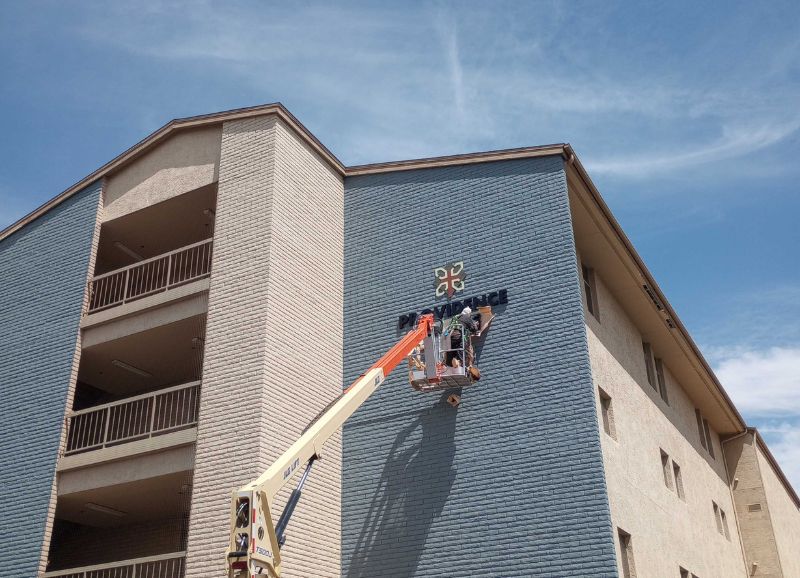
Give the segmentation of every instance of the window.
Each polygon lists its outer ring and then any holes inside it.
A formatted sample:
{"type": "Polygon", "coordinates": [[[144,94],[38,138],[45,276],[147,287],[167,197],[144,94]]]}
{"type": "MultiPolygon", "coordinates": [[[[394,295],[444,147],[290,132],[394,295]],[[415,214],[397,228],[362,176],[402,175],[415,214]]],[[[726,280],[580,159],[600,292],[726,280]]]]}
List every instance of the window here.
{"type": "Polygon", "coordinates": [[[716,503],[712,501],[713,510],[714,512],[717,529],[718,532],[729,540],[730,540],[730,534],[726,514],[716,503]]]}
{"type": "Polygon", "coordinates": [[[668,454],[662,450],[660,450],[662,469],[663,476],[665,485],[668,489],[673,490],[672,475],[670,469],[670,460],[668,454]]]}
{"type": "MultiPolygon", "coordinates": [[[[682,567],[679,567],[680,574],[680,578],[689,578],[690,574],[688,570],[682,567]]],[[[690,578],[699,578],[696,574],[692,573],[690,578]]]]}
{"type": "Polygon", "coordinates": [[[715,459],[715,454],[713,446],[712,437],[710,431],[709,425],[707,420],[703,418],[703,427],[706,439],[707,449],[711,457],[715,459]]]}
{"type": "Polygon", "coordinates": [[[657,390],[656,378],[655,373],[652,349],[650,343],[642,342],[643,350],[648,383],[655,389],[657,390]]]}
{"type": "Polygon", "coordinates": [[[712,501],[713,510],[715,518],[717,530],[720,534],[723,534],[722,519],[721,520],[720,510],[719,506],[714,502],[712,501]]]}
{"type": "Polygon", "coordinates": [[[699,409],[695,409],[696,417],[699,434],[700,441],[703,448],[707,450],[707,447],[702,417],[699,409]]]}
{"type": "Polygon", "coordinates": [[[673,474],[677,494],[680,499],[685,500],[685,495],[682,480],[681,467],[673,460],[672,464],[673,474]]]}
{"type": "Polygon", "coordinates": [[[720,507],[720,516],[724,532],[724,536],[729,540],[730,540],[730,536],[729,529],[725,512],[720,507]]]}
{"type": "Polygon", "coordinates": [[[695,410],[700,441],[703,448],[706,449],[712,458],[715,459],[715,453],[712,438],[711,431],[707,420],[703,418],[699,408],[695,410]]]}
{"type": "Polygon", "coordinates": [[[601,412],[603,429],[606,433],[614,439],[616,439],[616,435],[613,410],[611,397],[602,389],[598,388],[600,399],[601,412]]]}
{"type": "Polygon", "coordinates": [[[665,380],[662,360],[659,358],[655,358],[655,367],[657,376],[658,386],[659,392],[662,399],[665,403],[669,404],[666,382],[665,380]]]}
{"type": "Polygon", "coordinates": [[[599,312],[597,298],[594,270],[582,264],[582,274],[586,305],[589,312],[599,321],[599,312]]]}
{"type": "Polygon", "coordinates": [[[636,578],[636,574],[634,562],[631,538],[630,534],[618,528],[618,535],[623,578],[636,578]]]}

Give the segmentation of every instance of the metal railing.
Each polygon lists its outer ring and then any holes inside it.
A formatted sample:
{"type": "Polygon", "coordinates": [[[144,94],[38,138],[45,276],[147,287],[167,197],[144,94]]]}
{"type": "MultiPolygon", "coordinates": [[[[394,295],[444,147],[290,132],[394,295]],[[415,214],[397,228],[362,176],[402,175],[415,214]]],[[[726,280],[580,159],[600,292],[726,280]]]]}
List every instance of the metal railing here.
{"type": "Polygon", "coordinates": [[[49,572],[44,573],[44,578],[183,578],[185,569],[185,551],[168,554],[134,559],[116,562],[49,572]]]}
{"type": "Polygon", "coordinates": [[[196,425],[198,417],[200,382],[196,381],[172,387],[71,413],[68,417],[68,433],[65,455],[69,455],[160,435],[196,425]]]}
{"type": "Polygon", "coordinates": [[[92,313],[144,297],[208,276],[211,270],[213,239],[207,239],[152,258],[141,261],[129,266],[94,277],[89,284],[89,300],[88,313],[92,313]]]}

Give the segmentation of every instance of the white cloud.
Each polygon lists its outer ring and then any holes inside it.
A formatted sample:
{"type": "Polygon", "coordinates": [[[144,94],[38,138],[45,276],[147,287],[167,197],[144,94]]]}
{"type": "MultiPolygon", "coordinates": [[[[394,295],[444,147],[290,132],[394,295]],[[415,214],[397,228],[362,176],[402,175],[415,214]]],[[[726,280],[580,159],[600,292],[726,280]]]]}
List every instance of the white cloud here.
{"type": "Polygon", "coordinates": [[[800,344],[800,325],[796,321],[800,316],[800,285],[790,281],[786,282],[737,292],[733,285],[715,287],[715,299],[709,302],[703,316],[703,323],[694,328],[695,335],[707,345],[702,349],[714,364],[748,353],[763,352],[778,344],[791,348],[800,344]],[[736,336],[737,346],[719,346],[730,342],[732,336],[736,336]]]}
{"type": "MultiPolygon", "coordinates": [[[[146,8],[112,4],[93,11],[81,31],[84,38],[148,59],[212,69],[222,84],[245,86],[264,100],[282,100],[306,119],[324,106],[315,132],[336,151],[354,151],[344,161],[351,164],[466,151],[571,141],[592,172],[629,179],[730,161],[771,146],[794,134],[800,125],[796,112],[797,88],[788,84],[783,91],[764,90],[765,77],[780,76],[791,63],[777,38],[770,47],[775,59],[748,76],[749,82],[685,78],[683,68],[650,69],[631,52],[619,63],[602,43],[587,43],[573,31],[590,30],[604,38],[594,21],[603,15],[576,15],[556,3],[532,17],[511,3],[503,11],[472,4],[468,9],[442,2],[415,10],[388,5],[304,4],[284,8],[279,5],[228,3],[224,11],[210,1],[179,5],[151,1],[146,8]]],[[[729,179],[745,168],[729,162],[724,172],[729,179]]]]}
{"type": "Polygon", "coordinates": [[[758,417],[773,416],[800,416],[800,347],[774,347],[764,350],[750,350],[738,348],[723,350],[717,349],[714,355],[719,359],[716,365],[716,374],[736,405],[744,414],[758,417]]]}
{"type": "Polygon", "coordinates": [[[737,158],[776,144],[796,132],[800,126],[800,121],[776,122],[753,126],[725,126],[720,137],[710,143],[679,152],[649,153],[645,155],[627,155],[623,158],[598,159],[587,162],[587,167],[591,172],[613,174],[619,176],[646,177],[659,172],[669,172],[685,168],[737,158]]]}
{"type": "Polygon", "coordinates": [[[741,347],[715,348],[711,350],[711,358],[716,360],[715,371],[720,381],[750,425],[758,428],[785,474],[795,488],[800,490],[800,346],[790,346],[758,350],[741,347]]]}
{"type": "Polygon", "coordinates": [[[452,86],[453,98],[456,110],[463,119],[465,115],[465,97],[464,90],[463,71],[459,55],[458,31],[454,24],[450,21],[446,21],[446,16],[442,15],[439,20],[438,28],[447,58],[452,86]]]}
{"type": "Polygon", "coordinates": [[[800,419],[799,422],[782,422],[777,424],[770,422],[755,424],[788,479],[796,491],[800,492],[800,419]]]}

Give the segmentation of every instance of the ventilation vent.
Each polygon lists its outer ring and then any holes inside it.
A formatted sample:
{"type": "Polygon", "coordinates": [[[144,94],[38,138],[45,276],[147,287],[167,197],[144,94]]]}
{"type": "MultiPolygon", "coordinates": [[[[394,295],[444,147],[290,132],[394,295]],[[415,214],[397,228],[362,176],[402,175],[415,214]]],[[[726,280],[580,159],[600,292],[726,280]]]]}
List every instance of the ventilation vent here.
{"type": "Polygon", "coordinates": [[[651,288],[647,284],[643,284],[642,286],[644,290],[655,306],[659,311],[663,311],[665,309],[660,302],[651,288]]]}
{"type": "Polygon", "coordinates": [[[762,507],[760,503],[757,503],[753,504],[748,504],[747,508],[749,512],[757,512],[762,510],[762,507]]]}

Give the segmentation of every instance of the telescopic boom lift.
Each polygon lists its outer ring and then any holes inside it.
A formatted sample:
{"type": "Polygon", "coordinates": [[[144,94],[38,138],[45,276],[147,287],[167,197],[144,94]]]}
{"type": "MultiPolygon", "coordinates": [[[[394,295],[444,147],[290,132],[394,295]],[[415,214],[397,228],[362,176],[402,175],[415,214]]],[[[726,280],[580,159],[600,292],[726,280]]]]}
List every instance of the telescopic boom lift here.
{"type": "MultiPolygon", "coordinates": [[[[280,578],[281,570],[280,548],[283,543],[287,524],[298,501],[307,478],[325,443],[364,402],[386,378],[391,371],[424,341],[433,343],[434,323],[433,315],[422,315],[416,327],[404,336],[365,373],[353,382],[331,406],[320,415],[292,446],[271,465],[259,478],[234,492],[232,497],[230,542],[227,552],[228,578],[261,577],[280,578]],[[269,510],[277,493],[302,463],[306,463],[306,468],[296,488],[292,493],[278,522],[274,524],[269,510]]],[[[438,384],[439,378],[432,374],[429,382],[438,384]]]]}

